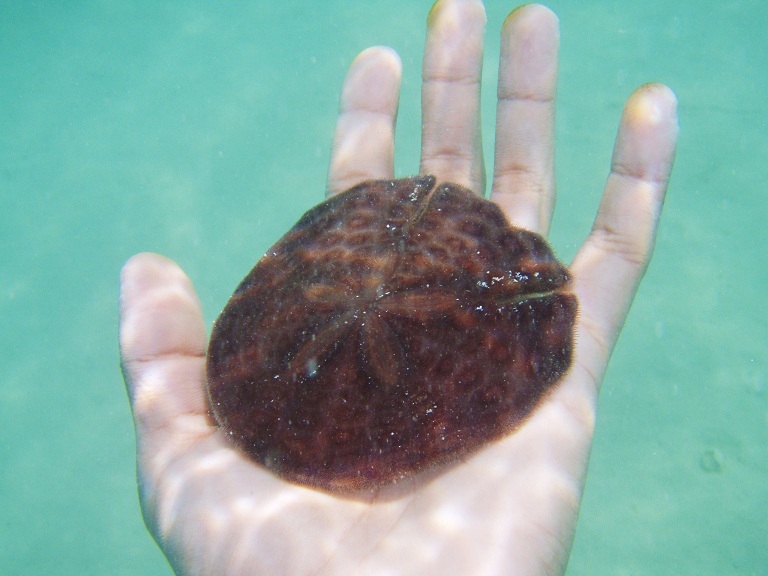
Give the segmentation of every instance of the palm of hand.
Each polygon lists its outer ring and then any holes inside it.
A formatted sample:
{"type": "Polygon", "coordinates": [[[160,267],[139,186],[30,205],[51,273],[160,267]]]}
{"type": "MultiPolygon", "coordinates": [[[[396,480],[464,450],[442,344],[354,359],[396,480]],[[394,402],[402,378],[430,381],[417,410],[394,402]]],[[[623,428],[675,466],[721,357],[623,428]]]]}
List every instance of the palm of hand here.
{"type": "MultiPolygon", "coordinates": [[[[571,266],[580,307],[574,365],[550,397],[515,433],[431,478],[414,478],[398,497],[384,493],[370,499],[345,499],[284,482],[247,460],[232,448],[210,418],[205,393],[205,331],[200,307],[190,282],[176,265],[160,256],[145,254],[134,257],[123,269],[121,300],[121,349],[124,373],[136,422],[140,495],[146,523],[178,574],[336,573],[555,574],[564,572],[576,522],[591,439],[597,393],[607,361],[651,252],[659,213],[674,152],[676,135],[675,102],[669,89],[654,84],[637,90],[625,107],[606,191],[594,227],[571,266]]],[[[535,4],[516,11],[504,24],[500,68],[496,163],[491,197],[514,224],[546,234],[554,202],[552,133],[558,25],[553,13],[535,4]]],[[[424,66],[422,170],[477,190],[485,189],[479,133],[479,83],[484,15],[481,4],[468,0],[440,0],[431,11],[424,66]]],[[[367,178],[391,178],[394,122],[400,74],[399,61],[391,51],[379,48],[366,50],[353,63],[344,86],[329,181],[331,195],[367,178]]]]}

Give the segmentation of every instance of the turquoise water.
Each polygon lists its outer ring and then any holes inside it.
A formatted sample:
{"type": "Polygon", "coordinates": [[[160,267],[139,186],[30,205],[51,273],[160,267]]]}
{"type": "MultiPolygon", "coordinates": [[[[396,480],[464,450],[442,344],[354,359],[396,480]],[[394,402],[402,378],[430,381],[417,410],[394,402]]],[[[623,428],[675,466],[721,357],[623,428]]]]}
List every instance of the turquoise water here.
{"type": "MultiPolygon", "coordinates": [[[[84,2],[0,2],[0,316],[3,336],[0,360],[0,574],[167,575],[171,572],[143,525],[136,495],[133,427],[116,354],[118,269],[132,253],[150,249],[177,260],[196,283],[209,326],[240,279],[259,257],[323,192],[340,83],[353,56],[369,45],[386,43],[402,54],[404,78],[397,142],[397,171],[405,176],[418,168],[420,63],[429,1],[169,3],[104,1],[84,2]]],[[[588,231],[600,196],[622,103],[636,85],[652,80],[672,85],[680,101],[681,141],[654,258],[612,360],[602,393],[587,487],[568,574],[768,574],[768,355],[768,225],[768,63],[768,8],[760,1],[674,3],[660,2],[551,2],[561,19],[562,47],[558,118],[558,208],[551,240],[566,261],[588,231]]],[[[489,1],[484,90],[486,158],[491,158],[499,28],[512,3],[489,1]]]]}

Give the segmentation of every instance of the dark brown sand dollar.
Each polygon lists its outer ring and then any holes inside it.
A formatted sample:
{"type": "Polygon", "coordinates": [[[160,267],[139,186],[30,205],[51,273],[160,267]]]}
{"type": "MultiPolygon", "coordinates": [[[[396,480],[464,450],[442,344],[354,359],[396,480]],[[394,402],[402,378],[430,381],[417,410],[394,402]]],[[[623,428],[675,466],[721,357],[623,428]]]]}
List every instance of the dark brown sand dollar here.
{"type": "Polygon", "coordinates": [[[407,476],[455,460],[516,429],[568,369],[571,362],[577,299],[569,291],[569,275],[539,235],[510,226],[498,207],[456,184],[437,184],[431,175],[399,180],[365,182],[309,210],[289,232],[271,248],[239,286],[215,324],[208,353],[208,393],[215,418],[234,443],[251,458],[287,480],[332,491],[351,491],[387,485],[407,476]]]}

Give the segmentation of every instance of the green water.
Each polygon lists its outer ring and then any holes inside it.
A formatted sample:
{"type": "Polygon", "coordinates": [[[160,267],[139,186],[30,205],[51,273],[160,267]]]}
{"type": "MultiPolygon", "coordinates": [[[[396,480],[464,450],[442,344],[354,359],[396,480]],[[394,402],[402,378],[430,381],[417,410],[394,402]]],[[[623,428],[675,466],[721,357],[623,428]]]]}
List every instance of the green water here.
{"type": "MultiPolygon", "coordinates": [[[[210,324],[240,279],[259,257],[323,192],[340,83],[351,58],[368,45],[387,44],[402,54],[404,78],[397,142],[397,171],[405,176],[418,168],[420,63],[429,1],[400,0],[301,2],[14,2],[0,1],[0,452],[0,575],[167,575],[172,573],[142,524],[136,492],[133,429],[117,356],[117,290],[120,265],[142,249],[164,253],[179,262],[195,282],[210,324]]],[[[559,254],[567,261],[588,231],[599,200],[622,103],[636,85],[653,80],[672,85],[680,101],[681,140],[654,258],[612,360],[600,400],[595,442],[569,575],[702,574],[768,574],[768,304],[768,98],[768,8],[763,1],[631,2],[563,1],[549,3],[561,18],[562,46],[558,117],[558,209],[551,238],[559,254]]],[[[489,0],[483,100],[486,158],[491,158],[499,28],[512,3],[489,0]]]]}

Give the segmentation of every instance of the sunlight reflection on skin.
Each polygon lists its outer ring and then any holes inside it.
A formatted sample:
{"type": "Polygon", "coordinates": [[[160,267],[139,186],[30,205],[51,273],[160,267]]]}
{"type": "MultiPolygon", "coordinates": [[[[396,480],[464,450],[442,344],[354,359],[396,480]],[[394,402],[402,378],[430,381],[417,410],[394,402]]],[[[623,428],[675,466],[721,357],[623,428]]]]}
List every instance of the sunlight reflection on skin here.
{"type": "MultiPolygon", "coordinates": [[[[220,431],[195,446],[188,456],[191,462],[182,461],[170,465],[163,477],[158,518],[170,521],[159,526],[161,533],[173,533],[173,523],[187,514],[176,506],[187,499],[189,493],[203,494],[204,508],[194,513],[196,520],[191,523],[204,532],[207,542],[221,542],[215,548],[226,550],[231,564],[247,563],[250,553],[248,542],[264,546],[266,541],[283,537],[307,541],[309,548],[319,547],[331,553],[342,543],[359,548],[360,559],[373,552],[370,547],[391,549],[393,557],[406,556],[429,563],[446,553],[445,546],[474,548],[478,546],[498,551],[498,562],[503,562],[505,542],[510,530],[529,525],[531,517],[552,507],[551,494],[553,477],[557,477],[559,455],[532,451],[533,442],[516,442],[513,455],[503,440],[464,460],[441,477],[441,489],[405,496],[406,503],[396,498],[376,505],[390,527],[388,538],[370,538],[366,500],[348,501],[344,513],[339,513],[336,495],[286,484],[271,474],[252,475],[252,464],[241,460],[220,431]],[[507,500],[514,499],[516,477],[515,462],[528,462],[527,483],[528,503],[522,508],[510,505],[507,500]],[[232,535],[231,528],[250,524],[250,534],[232,535]],[[500,507],[507,508],[511,513],[500,517],[492,512],[500,507]],[[482,485],[484,490],[466,490],[471,485],[482,485]],[[228,483],[245,484],[236,486],[220,485],[223,477],[228,483]],[[235,499],[227,502],[225,494],[239,494],[235,499]],[[315,522],[317,517],[325,517],[326,524],[315,522]],[[331,527],[327,522],[328,515],[335,519],[331,527]],[[243,474],[232,473],[242,466],[243,474]],[[541,487],[531,492],[530,485],[541,487]]],[[[557,436],[557,428],[567,435],[574,414],[562,408],[568,401],[543,404],[541,416],[515,434],[536,436],[536,427],[546,424],[549,433],[557,436]]],[[[164,381],[161,373],[150,370],[145,373],[141,393],[141,403],[177,402],[163,395],[164,381]]],[[[192,439],[201,427],[201,416],[176,417],[173,428],[185,430],[192,439]]],[[[561,480],[561,499],[572,502],[574,514],[578,501],[578,486],[564,476],[561,480]]],[[[169,452],[160,446],[151,452],[152,467],[165,468],[171,459],[169,452]]],[[[288,564],[301,571],[307,567],[299,559],[273,558],[284,570],[288,564]]],[[[497,555],[490,553],[484,557],[489,573],[501,568],[492,560],[497,555]]],[[[574,394],[567,389],[556,389],[555,395],[574,394]]],[[[474,565],[465,567],[470,571],[478,568],[474,565]]],[[[550,509],[545,515],[558,513],[550,509]]],[[[382,533],[379,526],[373,532],[382,533]]]]}
{"type": "MultiPolygon", "coordinates": [[[[456,546],[471,549],[481,545],[489,551],[484,560],[490,573],[502,568],[494,562],[503,563],[505,542],[512,525],[530,525],[530,511],[509,506],[506,500],[514,497],[512,468],[517,458],[511,458],[502,441],[467,459],[462,467],[448,474],[453,477],[438,492],[420,493],[407,497],[406,514],[401,500],[378,503],[379,513],[385,513],[390,529],[397,525],[401,529],[382,539],[371,539],[366,514],[367,502],[351,501],[343,513],[339,513],[336,497],[316,490],[288,485],[271,475],[260,475],[256,483],[248,473],[249,485],[236,487],[217,485],[212,479],[222,480],[221,471],[251,465],[239,461],[222,436],[217,434],[207,441],[221,444],[215,449],[207,448],[190,471],[185,469],[177,476],[169,469],[164,480],[161,518],[181,518],[186,512],[172,509],[176,503],[184,501],[186,491],[204,491],[206,506],[196,512],[196,529],[203,531],[208,542],[221,542],[219,549],[226,550],[231,566],[247,562],[250,557],[248,542],[268,547],[269,541],[287,537],[306,541],[310,548],[320,547],[332,554],[342,540],[345,546],[359,547],[360,559],[372,553],[371,547],[390,549],[393,557],[405,557],[429,563],[440,557],[448,545],[456,554],[456,546]],[[327,517],[331,510],[335,510],[333,526],[315,522],[316,517],[327,517]],[[230,532],[233,526],[250,525],[250,533],[234,535],[230,532]],[[465,486],[479,483],[479,473],[483,476],[484,490],[467,491],[465,486]],[[500,506],[509,508],[511,514],[501,517],[492,513],[500,506]],[[240,494],[233,500],[220,500],[220,494],[240,494]],[[462,493],[462,498],[446,498],[443,492],[454,493],[462,493]]],[[[541,477],[539,493],[529,491],[528,506],[541,513],[551,506],[552,461],[544,457],[538,470],[529,469],[529,479],[541,477]]],[[[285,570],[287,565],[301,571],[307,568],[300,558],[272,558],[285,570]]],[[[578,501],[576,487],[564,477],[562,490],[571,493],[575,506],[578,501]]],[[[484,573],[474,565],[464,567],[473,573],[484,573]]],[[[227,474],[229,481],[239,478],[237,474],[227,474]]],[[[168,533],[174,526],[162,526],[163,532],[168,533]]],[[[530,457],[519,453],[520,458],[530,457]]]]}

